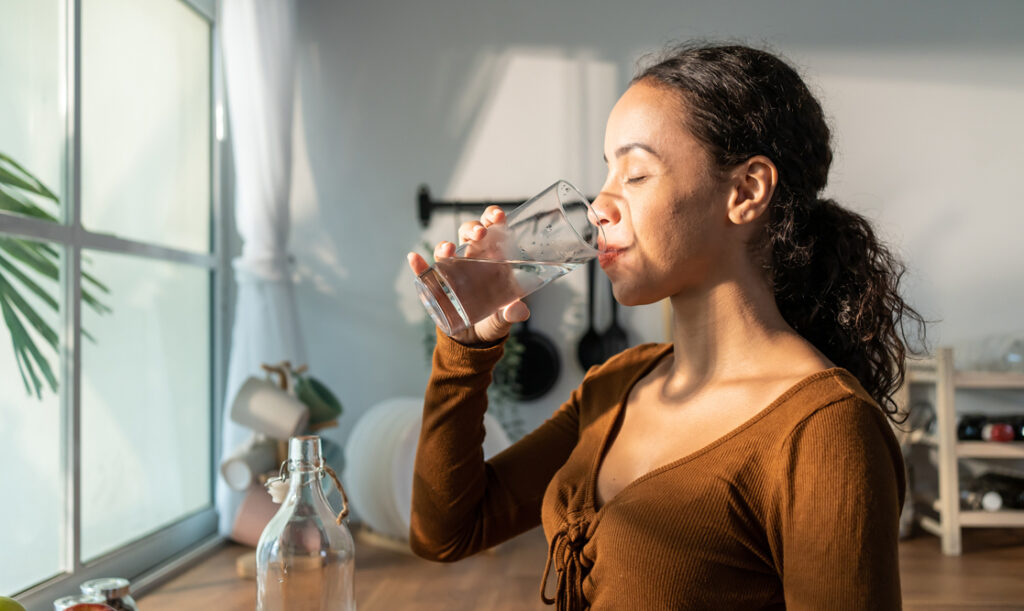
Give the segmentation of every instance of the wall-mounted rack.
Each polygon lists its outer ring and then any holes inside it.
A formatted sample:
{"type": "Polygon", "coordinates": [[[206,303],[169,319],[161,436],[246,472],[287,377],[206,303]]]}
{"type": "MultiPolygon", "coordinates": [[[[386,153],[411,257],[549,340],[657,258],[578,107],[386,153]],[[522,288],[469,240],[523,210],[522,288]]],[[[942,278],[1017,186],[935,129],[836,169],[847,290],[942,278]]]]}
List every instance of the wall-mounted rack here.
{"type": "MultiPolygon", "coordinates": [[[[428,227],[433,212],[440,210],[448,210],[458,212],[463,211],[481,213],[489,206],[496,205],[509,212],[527,200],[485,201],[445,201],[432,199],[429,189],[426,185],[421,185],[418,190],[417,201],[418,218],[422,227],[428,227]]],[[[594,197],[588,197],[588,201],[594,201],[594,197]]]]}

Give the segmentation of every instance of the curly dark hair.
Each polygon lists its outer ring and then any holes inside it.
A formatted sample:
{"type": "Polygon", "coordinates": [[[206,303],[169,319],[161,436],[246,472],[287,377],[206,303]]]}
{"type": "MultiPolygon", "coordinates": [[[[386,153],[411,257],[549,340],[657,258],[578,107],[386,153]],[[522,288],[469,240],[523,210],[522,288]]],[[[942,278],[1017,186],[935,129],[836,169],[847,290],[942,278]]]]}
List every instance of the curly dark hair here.
{"type": "Polygon", "coordinates": [[[831,134],[821,106],[794,68],[772,53],[736,44],[685,43],[668,49],[634,77],[632,83],[643,81],[670,89],[680,95],[685,108],[682,119],[688,131],[706,146],[721,171],[761,154],[772,160],[780,176],[770,203],[765,229],[750,246],[752,254],[760,259],[771,281],[777,305],[786,322],[836,364],[851,372],[893,421],[901,422],[893,395],[904,381],[907,350],[907,323],[916,323],[922,347],[926,331],[924,318],[902,298],[899,288],[906,266],[879,240],[868,219],[820,196],[826,184],[832,159],[831,134]]]}

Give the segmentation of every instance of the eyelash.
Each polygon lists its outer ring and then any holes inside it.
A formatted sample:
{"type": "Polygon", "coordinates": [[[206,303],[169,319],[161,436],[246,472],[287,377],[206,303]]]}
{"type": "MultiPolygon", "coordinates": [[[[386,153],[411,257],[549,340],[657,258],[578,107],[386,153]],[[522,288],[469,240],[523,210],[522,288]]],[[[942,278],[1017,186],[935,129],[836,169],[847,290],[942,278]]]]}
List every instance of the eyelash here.
{"type": "Polygon", "coordinates": [[[646,180],[649,176],[643,175],[644,176],[631,177],[626,179],[626,184],[637,184],[641,183],[646,180]]]}

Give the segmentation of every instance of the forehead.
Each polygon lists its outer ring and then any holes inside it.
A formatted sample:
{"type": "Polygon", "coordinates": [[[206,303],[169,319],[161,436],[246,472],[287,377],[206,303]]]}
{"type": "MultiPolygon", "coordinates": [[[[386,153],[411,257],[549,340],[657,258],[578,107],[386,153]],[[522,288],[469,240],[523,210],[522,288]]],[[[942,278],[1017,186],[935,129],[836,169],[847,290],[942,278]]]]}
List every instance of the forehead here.
{"type": "Polygon", "coordinates": [[[634,142],[641,142],[650,145],[659,151],[669,152],[680,147],[688,149],[699,145],[685,127],[686,115],[686,106],[680,96],[666,88],[643,82],[639,82],[629,87],[620,98],[610,113],[606,128],[605,139],[606,154],[613,152],[620,146],[634,142]]]}

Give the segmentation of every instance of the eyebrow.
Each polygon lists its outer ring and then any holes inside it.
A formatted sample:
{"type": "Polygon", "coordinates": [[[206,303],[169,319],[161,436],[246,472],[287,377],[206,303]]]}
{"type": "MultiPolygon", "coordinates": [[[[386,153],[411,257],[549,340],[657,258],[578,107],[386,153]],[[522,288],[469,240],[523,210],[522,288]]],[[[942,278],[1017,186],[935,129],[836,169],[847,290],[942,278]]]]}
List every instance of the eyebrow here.
{"type": "MultiPolygon", "coordinates": [[[[619,147],[615,152],[614,155],[617,159],[634,149],[640,149],[646,151],[660,160],[661,158],[659,154],[654,149],[648,145],[640,142],[632,142],[619,147]]],[[[608,161],[607,156],[602,155],[602,159],[606,164],[608,161]]]]}

